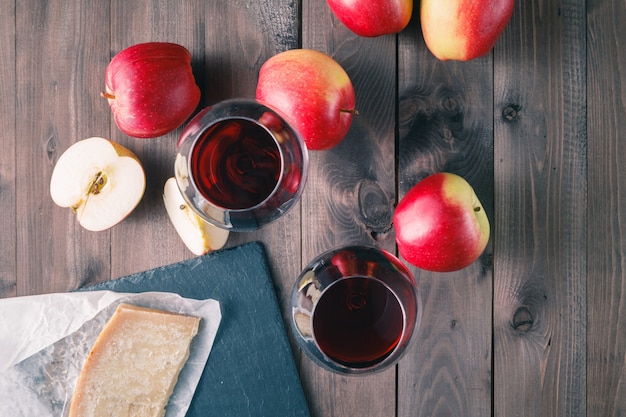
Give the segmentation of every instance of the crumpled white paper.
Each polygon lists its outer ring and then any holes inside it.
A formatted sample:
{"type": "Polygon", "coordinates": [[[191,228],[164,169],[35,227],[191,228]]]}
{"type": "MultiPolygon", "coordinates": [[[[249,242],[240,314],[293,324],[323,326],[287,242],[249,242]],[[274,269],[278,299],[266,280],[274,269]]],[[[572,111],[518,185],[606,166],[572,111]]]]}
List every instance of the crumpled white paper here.
{"type": "Polygon", "coordinates": [[[75,384],[83,364],[97,337],[119,303],[124,302],[136,305],[167,310],[172,312],[202,317],[198,333],[192,342],[190,356],[180,375],[167,408],[166,417],[184,417],[205,366],[221,320],[219,302],[215,300],[197,300],[185,298],[173,293],[149,292],[135,294],[106,291],[60,293],[0,299],[0,416],[25,417],[66,416],[75,384]]]}

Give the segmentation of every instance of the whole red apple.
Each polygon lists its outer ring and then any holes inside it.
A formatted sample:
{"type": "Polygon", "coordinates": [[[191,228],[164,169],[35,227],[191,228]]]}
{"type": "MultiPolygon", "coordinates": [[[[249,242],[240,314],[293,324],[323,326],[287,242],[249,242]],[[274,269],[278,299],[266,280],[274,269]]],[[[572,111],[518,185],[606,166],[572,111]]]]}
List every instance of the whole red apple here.
{"type": "Polygon", "coordinates": [[[411,18],[413,9],[413,0],[327,0],[328,5],[336,17],[349,29],[358,35],[366,37],[375,37],[388,34],[394,34],[403,30],[408,24],[411,18]]]}
{"type": "Polygon", "coordinates": [[[452,60],[467,61],[483,56],[490,52],[509,21],[514,9],[514,0],[420,0],[420,18],[423,36],[429,50],[440,60],[452,60]]]}
{"type": "Polygon", "coordinates": [[[152,138],[161,136],[174,130],[183,124],[196,108],[200,100],[200,89],[196,84],[191,65],[191,56],[188,50],[182,46],[174,43],[152,42],[133,45],[123,50],[114,57],[107,67],[105,75],[105,91],[101,94],[107,98],[117,125],[127,135],[138,138],[152,138]]]}
{"type": "Polygon", "coordinates": [[[488,243],[490,232],[489,222],[484,209],[470,184],[463,178],[453,173],[437,173],[429,176],[419,182],[409,190],[399,203],[394,212],[394,223],[398,248],[400,253],[405,260],[415,266],[429,271],[444,272],[456,271],[469,266],[482,254],[488,243]]]}
{"type": "Polygon", "coordinates": [[[301,134],[309,150],[323,150],[332,148],[341,142],[348,133],[355,110],[355,94],[351,80],[341,65],[329,56],[321,52],[308,49],[295,49],[279,53],[268,59],[260,69],[256,93],[256,99],[284,114],[301,134]]]}

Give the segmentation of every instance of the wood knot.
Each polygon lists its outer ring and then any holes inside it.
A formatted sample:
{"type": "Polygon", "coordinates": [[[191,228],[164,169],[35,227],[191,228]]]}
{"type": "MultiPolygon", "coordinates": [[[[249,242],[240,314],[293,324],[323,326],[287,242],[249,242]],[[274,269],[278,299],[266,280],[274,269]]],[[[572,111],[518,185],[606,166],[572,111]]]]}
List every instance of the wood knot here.
{"type": "Polygon", "coordinates": [[[526,332],[530,331],[534,323],[534,319],[532,314],[530,310],[525,306],[521,306],[514,312],[513,317],[511,324],[512,327],[519,332],[526,332]]]}
{"type": "Polygon", "coordinates": [[[448,113],[453,113],[451,114],[458,113],[460,110],[460,105],[456,99],[452,97],[444,97],[441,102],[441,108],[448,113]]]}
{"type": "Polygon", "coordinates": [[[366,227],[375,234],[385,233],[391,229],[392,219],[392,208],[389,200],[386,194],[376,182],[368,180],[364,180],[359,184],[358,191],[358,206],[361,219],[366,227]]]}
{"type": "Polygon", "coordinates": [[[502,119],[506,122],[512,122],[518,118],[519,113],[522,107],[518,104],[510,103],[505,106],[502,111],[502,119]]]}
{"type": "Polygon", "coordinates": [[[50,135],[45,141],[44,145],[45,151],[48,161],[52,164],[56,163],[57,155],[57,143],[56,139],[54,135],[50,135]]]}

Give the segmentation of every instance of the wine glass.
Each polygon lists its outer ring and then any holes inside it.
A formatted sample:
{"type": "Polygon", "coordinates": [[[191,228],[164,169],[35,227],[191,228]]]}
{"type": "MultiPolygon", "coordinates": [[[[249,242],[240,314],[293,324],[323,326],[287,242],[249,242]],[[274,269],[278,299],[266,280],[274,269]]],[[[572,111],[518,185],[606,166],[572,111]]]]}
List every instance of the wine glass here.
{"type": "Polygon", "coordinates": [[[301,272],[293,289],[291,300],[291,324],[298,342],[305,352],[314,362],[328,370],[343,374],[365,374],[380,371],[397,362],[403,354],[413,335],[419,327],[421,319],[421,301],[414,277],[399,259],[387,251],[369,246],[344,246],[326,252],[317,257],[301,272]]]}
{"type": "Polygon", "coordinates": [[[185,127],[179,140],[175,164],[175,178],[186,202],[202,219],[222,228],[234,231],[246,231],[255,230],[279,218],[291,208],[300,197],[306,182],[308,163],[307,148],[299,133],[276,111],[255,100],[242,98],[225,100],[200,111],[185,127]]]}

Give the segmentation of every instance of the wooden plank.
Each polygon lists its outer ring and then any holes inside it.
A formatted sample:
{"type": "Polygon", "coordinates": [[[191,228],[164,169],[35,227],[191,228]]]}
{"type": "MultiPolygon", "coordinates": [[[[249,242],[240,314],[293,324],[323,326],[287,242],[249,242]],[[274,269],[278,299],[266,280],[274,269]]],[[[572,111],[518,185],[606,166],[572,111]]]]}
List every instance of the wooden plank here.
{"type": "MultiPolygon", "coordinates": [[[[176,146],[182,127],[161,137],[149,139],[138,139],[129,137],[119,130],[115,123],[111,121],[111,135],[113,139],[135,152],[143,164],[146,174],[146,191],[142,202],[125,221],[112,231],[111,246],[112,277],[117,277],[149,269],[191,257],[194,255],[186,249],[170,222],[164,206],[162,197],[165,181],[174,175],[173,169],[176,146]]],[[[124,49],[135,44],[156,41],[177,43],[187,48],[193,56],[192,65],[196,63],[199,55],[203,52],[202,32],[198,30],[205,12],[203,1],[181,2],[143,0],[130,2],[124,1],[111,1],[111,58],[124,49]]],[[[104,87],[104,77],[100,88],[104,87]]]]}
{"type": "MultiPolygon", "coordinates": [[[[203,71],[201,88],[205,94],[203,99],[206,106],[221,100],[240,97],[254,98],[259,71],[263,63],[272,56],[285,50],[297,48],[299,40],[299,17],[297,0],[264,0],[256,2],[208,2],[205,13],[206,21],[203,25],[204,31],[204,52],[201,67],[203,71]]],[[[300,205],[298,202],[285,216],[255,232],[232,233],[227,244],[233,246],[252,241],[263,241],[285,320],[289,317],[289,299],[292,287],[301,268],[301,250],[300,205]]]]}
{"type": "Polygon", "coordinates": [[[15,209],[16,195],[15,161],[16,131],[16,105],[15,28],[15,2],[1,2],[0,7],[0,60],[4,63],[0,68],[0,85],[4,86],[4,96],[0,102],[0,130],[3,134],[2,141],[3,151],[0,155],[0,210],[3,214],[0,223],[0,250],[2,254],[0,258],[0,298],[16,295],[17,282],[16,271],[16,213],[15,209]]]}
{"type": "MultiPolygon", "coordinates": [[[[451,172],[461,175],[471,184],[483,204],[492,225],[494,217],[493,203],[493,133],[491,120],[492,108],[492,58],[488,56],[469,62],[441,62],[430,53],[423,40],[418,14],[414,14],[409,28],[399,36],[399,198],[426,175],[438,172],[451,172]]],[[[451,273],[430,273],[413,267],[423,298],[423,314],[421,327],[411,350],[399,367],[398,392],[398,416],[491,416],[492,374],[491,376],[492,248],[490,244],[481,259],[463,270],[451,273]]]]}
{"type": "Polygon", "coordinates": [[[99,99],[102,69],[108,57],[108,4],[103,2],[96,4],[51,1],[47,2],[16,2],[16,143],[16,179],[17,271],[18,283],[17,294],[66,291],[87,281],[109,278],[109,234],[87,232],[79,226],[70,210],[56,207],[49,197],[49,185],[52,168],[63,151],[76,141],[91,136],[108,135],[109,117],[107,108],[99,99]]]}
{"type": "Polygon", "coordinates": [[[585,4],[584,0],[569,0],[558,4],[538,1],[517,2],[511,22],[496,47],[494,64],[495,72],[495,189],[496,203],[494,305],[494,414],[500,416],[580,416],[586,413],[586,297],[586,179],[585,4]]]}
{"type": "Polygon", "coordinates": [[[588,258],[587,297],[588,306],[587,357],[587,416],[626,416],[626,272],[624,263],[626,259],[626,224],[622,214],[626,212],[626,168],[623,161],[626,156],[626,46],[626,4],[620,1],[596,2],[587,2],[588,18],[587,47],[588,139],[588,258]]]}
{"type": "MultiPolygon", "coordinates": [[[[349,133],[342,143],[332,150],[311,152],[310,178],[302,200],[303,260],[305,264],[323,251],[345,244],[370,244],[394,251],[394,242],[390,227],[392,209],[395,199],[395,100],[396,84],[395,77],[396,43],[394,35],[370,39],[356,36],[336,19],[325,2],[304,1],[302,5],[302,47],[321,51],[331,56],[346,70],[354,85],[359,115],[354,119],[349,133]]],[[[302,368],[305,390],[314,396],[310,402],[313,416],[390,416],[395,414],[395,371],[393,367],[378,374],[363,378],[343,377],[324,370],[303,357],[302,368]]]]}

